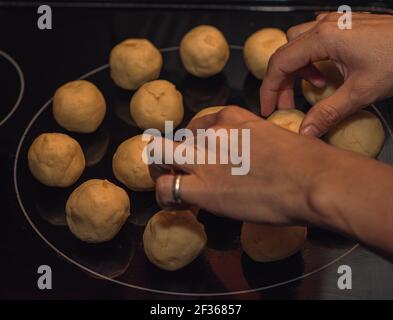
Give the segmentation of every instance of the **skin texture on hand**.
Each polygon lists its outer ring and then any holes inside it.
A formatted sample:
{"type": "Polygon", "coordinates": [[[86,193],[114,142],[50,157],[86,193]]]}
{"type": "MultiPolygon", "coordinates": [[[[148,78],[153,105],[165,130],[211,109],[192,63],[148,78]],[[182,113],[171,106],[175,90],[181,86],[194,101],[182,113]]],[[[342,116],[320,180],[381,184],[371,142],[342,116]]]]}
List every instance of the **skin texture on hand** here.
{"type": "Polygon", "coordinates": [[[295,107],[293,95],[294,77],[298,74],[314,85],[321,88],[327,84],[321,73],[311,63],[330,59],[337,66],[344,78],[344,83],[333,95],[320,101],[310,109],[301,127],[301,134],[319,136],[347,116],[368,105],[379,100],[393,96],[393,16],[387,15],[376,15],[364,13],[353,13],[352,20],[352,29],[340,30],[337,24],[340,14],[336,13],[326,13],[318,16],[316,20],[293,27],[288,30],[287,35],[289,42],[277,50],[269,62],[267,73],[260,89],[262,115],[267,116],[273,112],[275,108],[286,109],[295,107]]]}

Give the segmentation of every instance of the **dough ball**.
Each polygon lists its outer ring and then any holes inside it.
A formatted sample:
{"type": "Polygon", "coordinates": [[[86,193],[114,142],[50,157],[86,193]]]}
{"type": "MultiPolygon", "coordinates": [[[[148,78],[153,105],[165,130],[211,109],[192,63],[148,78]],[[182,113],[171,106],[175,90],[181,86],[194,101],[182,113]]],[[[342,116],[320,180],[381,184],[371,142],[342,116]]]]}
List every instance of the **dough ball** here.
{"type": "Polygon", "coordinates": [[[262,80],[265,76],[267,69],[268,64],[270,57],[274,54],[277,49],[287,43],[286,34],[282,30],[274,28],[263,28],[250,36],[245,42],[243,52],[245,63],[248,69],[257,79],[262,80]]]}
{"type": "Polygon", "coordinates": [[[143,236],[143,240],[144,250],[148,259],[159,268],[166,270],[173,271],[182,268],[192,262],[202,251],[206,247],[207,237],[203,225],[199,223],[194,214],[190,211],[160,211],[153,216],[149,221],[145,229],[143,236]]]}
{"type": "Polygon", "coordinates": [[[53,101],[53,116],[58,124],[67,130],[75,132],[86,133],[94,132],[102,122],[105,116],[106,110],[106,103],[102,94],[94,84],[88,81],[82,80],[76,80],[65,84],[56,90],[53,101]]]}
{"type": "Polygon", "coordinates": [[[182,39],[180,45],[180,56],[185,69],[194,76],[203,78],[215,75],[222,71],[226,64],[229,58],[230,52],[228,44],[222,32],[213,26],[205,25],[201,25],[190,30],[182,39]]]}
{"type": "Polygon", "coordinates": [[[154,189],[154,182],[151,177],[148,166],[142,159],[143,151],[148,143],[148,141],[142,141],[142,135],[137,135],[121,143],[114,154],[112,164],[115,177],[130,189],[136,191],[146,191],[154,189]]]}
{"type": "Polygon", "coordinates": [[[377,116],[369,112],[362,110],[345,119],[328,132],[327,137],[327,141],[332,145],[339,148],[356,152],[369,157],[376,157],[380,151],[384,143],[385,134],[383,126],[377,116]]]}
{"type": "Polygon", "coordinates": [[[174,128],[178,126],[183,119],[184,112],[182,95],[171,82],[164,80],[156,80],[143,84],[133,96],[131,100],[130,107],[131,116],[136,123],[138,127],[144,130],[151,128],[159,129],[161,132],[165,132],[165,121],[173,121],[174,128]]]}
{"type": "Polygon", "coordinates": [[[218,112],[226,107],[224,106],[211,106],[213,107],[208,107],[203,109],[193,116],[195,117],[191,118],[194,119],[200,118],[204,116],[218,112]]]}
{"type": "Polygon", "coordinates": [[[110,53],[110,71],[113,81],[120,87],[127,90],[135,90],[145,83],[158,78],[160,74],[163,62],[161,53],[149,40],[145,39],[131,38],[133,39],[127,39],[115,46],[110,53]]]}
{"type": "Polygon", "coordinates": [[[68,187],[77,181],[81,175],[85,167],[85,159],[81,148],[78,142],[67,135],[59,133],[44,133],[37,137],[33,142],[28,151],[28,164],[31,172],[35,178],[45,185],[53,187],[68,187]]]}
{"type": "Polygon", "coordinates": [[[115,237],[122,227],[130,214],[130,201],[127,193],[121,188],[106,180],[93,179],[85,182],[73,191],[67,201],[66,206],[66,217],[67,223],[72,233],[78,238],[83,241],[91,243],[98,243],[108,241],[115,237]]]}
{"type": "Polygon", "coordinates": [[[307,81],[302,79],[302,91],[305,98],[310,105],[314,105],[318,102],[330,96],[341,86],[343,82],[343,78],[341,74],[333,62],[329,61],[321,61],[314,64],[325,77],[327,81],[327,85],[323,88],[319,88],[314,86],[307,81]]]}
{"type": "Polygon", "coordinates": [[[305,114],[299,110],[295,109],[291,109],[287,110],[278,110],[276,111],[267,118],[267,120],[279,126],[295,133],[299,133],[300,127],[302,122],[305,117],[305,114]]]}
{"type": "Polygon", "coordinates": [[[302,247],[307,235],[307,228],[302,226],[291,226],[287,227],[248,223],[243,223],[241,234],[241,244],[243,249],[250,258],[258,262],[272,262],[287,258],[299,251],[302,247]]]}

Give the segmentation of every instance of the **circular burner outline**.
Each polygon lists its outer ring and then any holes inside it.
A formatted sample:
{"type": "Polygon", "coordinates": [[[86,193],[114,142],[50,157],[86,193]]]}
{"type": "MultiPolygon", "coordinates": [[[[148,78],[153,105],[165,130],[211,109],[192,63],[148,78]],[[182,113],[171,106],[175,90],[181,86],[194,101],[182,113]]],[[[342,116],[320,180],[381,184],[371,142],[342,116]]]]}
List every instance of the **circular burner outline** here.
{"type": "Polygon", "coordinates": [[[1,126],[12,116],[19,106],[22,100],[24,94],[25,88],[25,81],[23,73],[19,65],[10,55],[5,52],[1,50],[0,51],[0,55],[13,65],[13,66],[16,70],[19,77],[20,83],[20,91],[17,100],[15,104],[6,116],[1,120],[0,121],[0,126],[1,126]]]}
{"type": "MultiPolygon", "coordinates": [[[[356,244],[335,259],[324,265],[314,270],[297,277],[281,282],[267,286],[257,288],[225,292],[202,293],[182,292],[178,292],[155,289],[145,287],[131,284],[105,276],[83,265],[66,255],[50,242],[38,229],[30,218],[24,206],[19,192],[17,174],[19,158],[23,143],[31,127],[39,117],[47,108],[52,103],[53,97],[52,97],[39,109],[27,126],[18,144],[14,162],[14,172],[13,176],[14,184],[14,189],[16,193],[18,203],[26,219],[32,228],[45,243],[60,256],[74,265],[87,272],[97,277],[117,284],[123,286],[148,292],[160,294],[165,294],[175,296],[207,297],[237,295],[261,291],[274,288],[294,282],[303,279],[326,269],[354,251],[360,246],[356,244]]],[[[84,79],[101,71],[109,68],[109,64],[105,64],[81,76],[77,79],[84,79]]],[[[371,106],[382,120],[393,140],[393,133],[383,116],[373,104],[371,106]]],[[[179,50],[179,46],[160,49],[161,52],[169,52],[179,50]]],[[[230,48],[236,50],[243,49],[239,46],[231,45],[230,48]]]]}

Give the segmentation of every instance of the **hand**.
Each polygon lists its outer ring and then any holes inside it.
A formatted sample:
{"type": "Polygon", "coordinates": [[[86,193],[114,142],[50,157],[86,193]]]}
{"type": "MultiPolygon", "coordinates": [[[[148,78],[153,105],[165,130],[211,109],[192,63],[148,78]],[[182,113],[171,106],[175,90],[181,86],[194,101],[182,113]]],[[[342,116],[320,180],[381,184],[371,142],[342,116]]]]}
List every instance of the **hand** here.
{"type": "Polygon", "coordinates": [[[324,78],[310,63],[325,60],[332,60],[340,71],[344,78],[344,83],[333,95],[319,102],[311,108],[301,126],[301,134],[319,136],[348,115],[376,101],[393,96],[393,16],[353,13],[352,20],[352,29],[342,30],[338,28],[337,22],[340,15],[336,13],[318,15],[317,20],[290,28],[287,33],[289,42],[278,50],[270,59],[266,76],[261,87],[261,111],[264,116],[269,115],[277,106],[281,109],[294,107],[293,89],[294,83],[294,75],[297,73],[317,87],[322,87],[326,84],[324,78]]]}

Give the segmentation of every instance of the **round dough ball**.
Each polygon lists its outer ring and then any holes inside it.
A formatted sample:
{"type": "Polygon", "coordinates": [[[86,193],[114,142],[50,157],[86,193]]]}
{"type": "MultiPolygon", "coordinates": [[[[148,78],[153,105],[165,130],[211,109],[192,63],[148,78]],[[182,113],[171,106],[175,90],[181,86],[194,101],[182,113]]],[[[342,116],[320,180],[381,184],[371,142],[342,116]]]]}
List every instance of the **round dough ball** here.
{"type": "Polygon", "coordinates": [[[272,262],[287,258],[300,250],[307,236],[307,228],[302,226],[291,226],[287,227],[248,223],[244,222],[242,227],[241,234],[241,244],[243,249],[250,258],[258,262],[272,262]]]}
{"type": "Polygon", "coordinates": [[[155,80],[142,85],[133,96],[130,103],[130,108],[131,116],[136,123],[138,127],[144,130],[152,128],[165,132],[165,121],[173,121],[174,128],[178,126],[183,119],[184,112],[182,95],[171,82],[164,80],[155,80]]]}
{"type": "Polygon", "coordinates": [[[205,25],[201,25],[194,28],[184,35],[180,44],[180,56],[185,69],[194,76],[203,78],[212,76],[217,74],[223,70],[229,58],[230,53],[229,46],[222,32],[213,26],[205,25]]]}
{"type": "Polygon", "coordinates": [[[44,133],[37,137],[33,142],[28,151],[28,162],[29,168],[34,177],[42,183],[48,186],[57,187],[68,187],[77,181],[81,175],[85,167],[85,159],[81,148],[78,142],[67,135],[59,133],[44,133]]]}
{"type": "Polygon", "coordinates": [[[342,85],[343,81],[343,77],[333,62],[329,61],[321,61],[314,64],[321,73],[325,76],[327,83],[324,88],[320,88],[316,87],[307,81],[302,79],[302,91],[305,98],[310,105],[314,105],[318,102],[330,96],[342,85]]]}
{"type": "Polygon", "coordinates": [[[160,211],[153,216],[149,221],[145,229],[143,236],[143,240],[144,250],[149,261],[162,269],[172,271],[182,268],[192,262],[202,251],[205,247],[207,242],[207,237],[203,225],[199,223],[194,214],[190,211],[160,211]]]}
{"type": "Polygon", "coordinates": [[[305,115],[302,111],[295,109],[290,109],[288,110],[278,110],[276,111],[267,118],[267,120],[283,128],[293,132],[295,133],[299,133],[300,127],[302,122],[305,117],[305,115]]]}
{"type": "Polygon", "coordinates": [[[66,217],[67,223],[72,233],[78,238],[83,241],[91,243],[99,243],[108,241],[115,237],[122,227],[130,214],[130,201],[127,193],[121,188],[106,180],[93,179],[85,182],[73,191],[67,201],[66,206],[66,217]]]}
{"type": "Polygon", "coordinates": [[[58,124],[67,130],[75,132],[86,133],[94,132],[102,122],[105,116],[106,110],[106,102],[100,90],[91,82],[83,80],[77,80],[75,81],[69,82],[57,89],[53,99],[53,116],[58,124]]]}
{"type": "Polygon", "coordinates": [[[377,116],[369,112],[362,110],[345,119],[328,132],[327,137],[327,141],[332,145],[339,148],[356,152],[369,157],[376,157],[380,151],[384,143],[385,134],[383,126],[377,116]]]}
{"type": "Polygon", "coordinates": [[[148,142],[142,140],[142,135],[137,135],[121,143],[114,154],[112,165],[115,177],[130,189],[136,191],[146,191],[153,190],[155,185],[150,175],[148,165],[142,160],[143,151],[148,143],[148,142]]]}
{"type": "Polygon", "coordinates": [[[248,69],[257,79],[262,80],[265,76],[267,70],[268,64],[270,57],[274,54],[277,49],[287,43],[286,34],[282,30],[274,28],[264,28],[252,34],[245,42],[243,52],[245,63],[248,69]]]}
{"type": "Polygon", "coordinates": [[[128,90],[135,90],[145,83],[158,78],[160,74],[163,62],[162,56],[160,52],[149,40],[145,39],[131,38],[123,41],[113,48],[110,54],[110,73],[113,80],[119,87],[128,90]]]}
{"type": "Polygon", "coordinates": [[[211,106],[213,107],[208,107],[203,109],[193,116],[195,117],[191,118],[194,119],[200,118],[207,115],[216,113],[225,108],[225,106],[211,106]]]}

